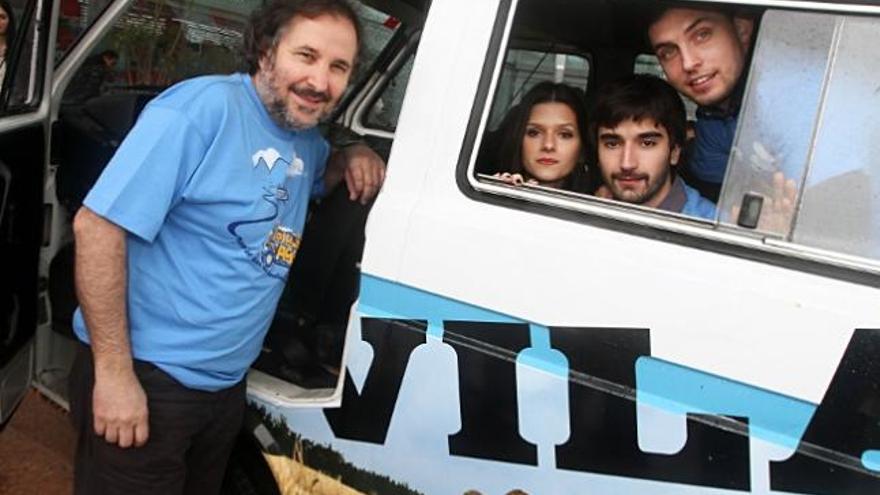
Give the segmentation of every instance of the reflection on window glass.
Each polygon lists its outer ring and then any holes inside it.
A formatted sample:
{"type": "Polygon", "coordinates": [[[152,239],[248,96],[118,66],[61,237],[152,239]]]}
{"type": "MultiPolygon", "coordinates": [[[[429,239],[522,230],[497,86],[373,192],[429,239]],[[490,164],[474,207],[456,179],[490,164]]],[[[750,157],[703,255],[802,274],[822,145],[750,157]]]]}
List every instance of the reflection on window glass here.
{"type": "Polygon", "coordinates": [[[359,56],[360,70],[356,77],[357,81],[351,81],[356,84],[361,78],[366,77],[366,69],[369,68],[388,43],[400,25],[400,21],[382,12],[365,5],[357,3],[354,7],[361,22],[363,36],[361,52],[359,56]]]}
{"type": "MultiPolygon", "coordinates": [[[[186,1],[164,0],[135,0],[96,47],[72,79],[64,96],[65,103],[79,103],[117,88],[141,88],[148,91],[166,87],[184,79],[200,75],[229,73],[242,69],[241,46],[249,15],[261,4],[260,0],[206,0],[186,1]]],[[[364,34],[362,61],[369,65],[385,46],[399,25],[397,20],[366,6],[354,4],[363,22],[364,34]]],[[[67,50],[75,39],[95,20],[103,5],[83,3],[77,10],[69,6],[66,21],[68,33],[59,36],[59,49],[67,50]]]]}
{"type": "Polygon", "coordinates": [[[240,48],[246,23],[251,10],[257,6],[257,2],[213,1],[204,0],[182,3],[163,1],[136,0],[128,11],[117,23],[95,51],[95,56],[110,49],[118,54],[119,60],[114,69],[113,82],[126,86],[166,86],[193,76],[210,73],[229,73],[240,67],[240,48]]]}
{"type": "Polygon", "coordinates": [[[543,81],[561,82],[582,90],[586,91],[589,74],[589,61],[579,55],[512,49],[508,51],[498,84],[489,122],[489,129],[496,129],[510,108],[518,103],[524,94],[537,84],[543,81]]]}
{"type": "Polygon", "coordinates": [[[111,0],[62,0],[61,2],[56,40],[55,62],[60,61],[80,37],[94,22],[109,4],[111,0]]]}
{"type": "Polygon", "coordinates": [[[364,126],[371,128],[388,131],[394,131],[399,117],[407,85],[414,62],[414,56],[411,55],[395,74],[385,87],[380,95],[372,104],[365,119],[364,126]]]}
{"type": "MultiPolygon", "coordinates": [[[[873,47],[880,43],[880,23],[877,19],[791,12],[766,12],[756,47],[750,80],[721,203],[723,212],[734,211],[748,194],[764,197],[763,221],[773,195],[773,173],[780,172],[797,184],[800,194],[798,208],[779,220],[758,225],[758,232],[773,234],[801,245],[880,260],[880,222],[876,219],[880,199],[880,168],[875,158],[879,152],[877,127],[872,125],[880,100],[876,75],[880,69],[880,54],[873,47]]],[[[729,225],[736,219],[723,217],[729,225]]]]}
{"type": "Polygon", "coordinates": [[[880,160],[880,132],[876,123],[876,112],[880,105],[880,90],[876,77],[880,70],[880,53],[876,48],[880,42],[880,23],[878,19],[840,16],[835,19],[835,34],[827,72],[821,112],[814,139],[814,146],[804,186],[803,197],[793,239],[796,243],[880,260],[880,160]]]}
{"type": "MultiPolygon", "coordinates": [[[[763,204],[769,208],[774,194],[773,174],[780,172],[797,184],[801,183],[807,166],[829,53],[834,31],[834,16],[788,12],[767,12],[764,16],[757,42],[747,90],[720,203],[721,221],[734,225],[736,220],[729,213],[739,209],[748,196],[763,196],[763,204]]],[[[793,210],[781,215],[765,207],[757,231],[788,238],[791,228],[793,210]]]]}

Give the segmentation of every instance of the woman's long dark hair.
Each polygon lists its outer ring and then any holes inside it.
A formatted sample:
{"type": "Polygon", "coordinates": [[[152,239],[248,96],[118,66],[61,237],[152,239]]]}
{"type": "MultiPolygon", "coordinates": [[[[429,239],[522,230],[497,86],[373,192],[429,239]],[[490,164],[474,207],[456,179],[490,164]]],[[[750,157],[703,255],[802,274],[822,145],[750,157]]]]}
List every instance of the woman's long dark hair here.
{"type": "Polygon", "coordinates": [[[590,177],[586,170],[587,144],[586,134],[588,131],[585,106],[581,92],[571,86],[547,81],[537,84],[524,95],[519,105],[511,109],[503,121],[501,128],[502,133],[498,156],[501,166],[498,171],[522,174],[526,179],[531,178],[523,165],[522,145],[533,106],[544,103],[562,103],[569,107],[575,115],[581,142],[581,149],[576,166],[565,180],[561,188],[570,191],[584,193],[592,193],[592,186],[590,177]]]}
{"type": "Polygon", "coordinates": [[[8,21],[5,37],[7,55],[8,55],[15,39],[16,28],[13,11],[11,5],[8,0],[0,0],[0,7],[4,10],[7,15],[8,21]]]}

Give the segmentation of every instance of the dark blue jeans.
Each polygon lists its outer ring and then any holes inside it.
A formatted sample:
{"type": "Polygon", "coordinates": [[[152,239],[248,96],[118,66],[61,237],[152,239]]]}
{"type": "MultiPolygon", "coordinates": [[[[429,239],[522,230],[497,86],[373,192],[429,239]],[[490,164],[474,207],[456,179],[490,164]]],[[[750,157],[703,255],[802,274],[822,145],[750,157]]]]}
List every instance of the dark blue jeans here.
{"type": "Polygon", "coordinates": [[[124,449],[108,443],[94,432],[92,412],[92,396],[94,373],[91,349],[80,344],[70,375],[70,396],[71,418],[78,433],[75,464],[75,495],[119,494],[124,495],[153,494],[214,494],[219,493],[228,459],[242,424],[246,400],[246,386],[244,381],[228,389],[212,392],[189,389],[150,362],[134,360],[135,372],[147,396],[149,416],[149,438],[144,446],[124,449]]]}

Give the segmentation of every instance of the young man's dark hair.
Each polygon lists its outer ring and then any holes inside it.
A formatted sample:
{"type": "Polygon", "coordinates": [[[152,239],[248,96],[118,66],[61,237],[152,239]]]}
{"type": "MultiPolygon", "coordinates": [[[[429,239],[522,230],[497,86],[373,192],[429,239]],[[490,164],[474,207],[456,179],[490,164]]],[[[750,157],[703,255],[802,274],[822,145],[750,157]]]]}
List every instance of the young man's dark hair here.
{"type": "MultiPolygon", "coordinates": [[[[669,10],[685,8],[694,9],[705,9],[710,8],[701,2],[673,1],[666,2],[662,1],[645,5],[643,10],[639,15],[639,19],[644,25],[646,29],[662,18],[669,10]]],[[[726,16],[731,20],[740,15],[756,16],[752,9],[746,8],[740,5],[712,4],[711,10],[726,16]]],[[[646,40],[650,47],[650,39],[646,34],[646,40]]]]}
{"type": "Polygon", "coordinates": [[[346,0],[273,0],[253,13],[244,36],[243,49],[247,70],[250,75],[256,74],[259,69],[260,60],[268,54],[272,53],[278,42],[282,37],[291,20],[296,17],[301,16],[311,19],[324,15],[330,15],[347,19],[354,27],[358,44],[358,55],[362,44],[362,29],[354,8],[346,0]]]}
{"type": "Polygon", "coordinates": [[[635,75],[620,79],[607,85],[598,92],[600,96],[591,115],[590,135],[591,149],[597,150],[596,141],[599,127],[615,127],[622,122],[632,120],[639,122],[645,119],[649,119],[664,127],[669,136],[671,147],[682,147],[686,140],[687,115],[682,100],[674,88],[660,78],[648,75],[635,75]]]}

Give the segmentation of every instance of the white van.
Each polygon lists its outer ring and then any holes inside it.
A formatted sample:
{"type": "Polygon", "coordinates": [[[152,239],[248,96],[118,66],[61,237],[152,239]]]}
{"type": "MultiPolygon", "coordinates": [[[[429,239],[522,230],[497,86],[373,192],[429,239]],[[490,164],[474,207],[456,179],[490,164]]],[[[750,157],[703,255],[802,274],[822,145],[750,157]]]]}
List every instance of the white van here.
{"type": "MultiPolygon", "coordinates": [[[[760,18],[735,141],[714,220],[702,220],[580,194],[503,184],[485,176],[478,154],[505,114],[529,87],[542,80],[565,81],[593,100],[601,83],[632,72],[662,73],[647,44],[641,12],[655,0],[360,0],[367,45],[363,70],[335,116],[336,143],[362,138],[388,158],[387,180],[362,229],[368,210],[333,196],[314,208],[289,286],[262,354],[248,378],[252,409],[229,469],[227,493],[536,494],[653,494],[726,493],[880,494],[880,161],[880,126],[875,124],[880,101],[880,2],[872,0],[821,2],[746,0],[722,5],[748,9],[760,18]],[[744,226],[728,212],[767,191],[775,169],[798,182],[797,206],[790,218],[772,230],[744,226]]],[[[13,0],[20,35],[10,47],[0,106],[0,421],[8,418],[26,387],[32,386],[65,405],[65,380],[72,356],[72,250],[68,218],[147,100],[168,84],[192,75],[231,71],[247,15],[259,2],[251,0],[13,0]],[[97,63],[108,49],[117,53],[117,67],[104,73],[97,63]],[[83,87],[87,72],[100,82],[84,97],[69,88],[83,87]]]]}

